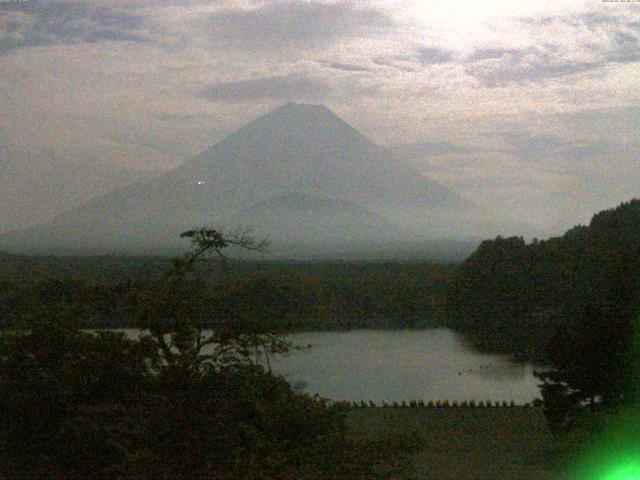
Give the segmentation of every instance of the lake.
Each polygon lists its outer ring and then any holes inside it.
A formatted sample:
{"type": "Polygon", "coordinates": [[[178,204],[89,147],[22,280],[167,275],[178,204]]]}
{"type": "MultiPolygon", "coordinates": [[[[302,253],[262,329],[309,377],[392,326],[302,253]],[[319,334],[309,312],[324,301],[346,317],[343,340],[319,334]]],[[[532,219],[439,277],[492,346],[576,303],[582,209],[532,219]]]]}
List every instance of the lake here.
{"type": "MultiPolygon", "coordinates": [[[[388,402],[418,400],[435,400],[515,401],[517,405],[527,403],[539,397],[538,380],[533,376],[534,366],[530,364],[513,363],[503,356],[481,354],[470,349],[460,337],[446,328],[390,330],[360,330],[333,332],[306,332],[293,334],[288,337],[294,344],[312,347],[294,351],[271,360],[272,369],[294,384],[304,382],[306,392],[334,400],[388,402]]],[[[137,337],[140,331],[133,329],[124,329],[128,336],[137,337]]]]}
{"type": "Polygon", "coordinates": [[[388,402],[407,400],[471,400],[514,401],[520,405],[539,397],[538,380],[532,375],[536,367],[530,364],[516,364],[501,356],[480,354],[467,347],[464,341],[447,328],[418,330],[360,330],[341,332],[309,332],[293,334],[289,337],[294,343],[302,345],[312,344],[311,348],[293,352],[272,361],[273,370],[285,376],[291,382],[306,382],[306,392],[337,400],[388,402]]]}

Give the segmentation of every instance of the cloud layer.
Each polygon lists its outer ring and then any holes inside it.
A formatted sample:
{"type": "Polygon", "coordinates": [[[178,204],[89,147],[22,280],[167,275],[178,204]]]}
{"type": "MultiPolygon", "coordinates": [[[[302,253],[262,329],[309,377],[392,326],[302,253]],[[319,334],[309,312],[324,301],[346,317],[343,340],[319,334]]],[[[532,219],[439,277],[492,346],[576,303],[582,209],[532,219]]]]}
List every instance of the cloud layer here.
{"type": "Polygon", "coordinates": [[[564,77],[597,70],[616,64],[635,63],[640,61],[640,31],[637,27],[637,23],[612,16],[590,14],[574,17],[547,17],[519,19],[524,28],[539,29],[543,32],[555,34],[549,40],[535,43],[530,46],[522,48],[477,48],[468,58],[467,72],[478,79],[487,87],[504,86],[564,77]],[[567,38],[572,40],[566,43],[567,38]]]}
{"type": "Polygon", "coordinates": [[[214,47],[227,49],[256,50],[267,54],[271,51],[289,50],[294,48],[311,49],[320,48],[346,38],[367,37],[392,27],[392,19],[377,9],[369,7],[360,7],[351,2],[290,1],[290,0],[261,4],[253,8],[224,8],[208,14],[199,24],[201,30],[208,38],[214,47]]]}
{"type": "Polygon", "coordinates": [[[63,44],[89,43],[104,41],[128,41],[137,42],[146,40],[142,29],[144,20],[142,16],[131,11],[106,5],[64,1],[29,0],[24,2],[5,2],[0,5],[0,53],[22,48],[63,44]]]}
{"type": "Polygon", "coordinates": [[[247,102],[265,100],[300,101],[321,100],[332,90],[324,83],[304,76],[290,74],[292,75],[275,76],[225,82],[216,82],[206,87],[200,92],[200,96],[215,101],[227,103],[247,102]]]}

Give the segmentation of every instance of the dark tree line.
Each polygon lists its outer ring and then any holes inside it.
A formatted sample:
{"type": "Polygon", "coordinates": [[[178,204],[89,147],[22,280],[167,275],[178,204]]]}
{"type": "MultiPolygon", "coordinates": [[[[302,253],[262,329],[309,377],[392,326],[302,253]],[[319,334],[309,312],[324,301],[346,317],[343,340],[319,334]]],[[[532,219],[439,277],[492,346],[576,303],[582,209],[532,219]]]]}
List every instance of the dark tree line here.
{"type": "MultiPolygon", "coordinates": [[[[614,209],[596,214],[589,225],[574,227],[561,237],[527,243],[521,237],[499,238],[485,242],[457,269],[450,283],[447,299],[448,318],[452,327],[466,334],[475,346],[486,351],[512,354],[517,357],[549,360],[546,348],[560,327],[573,331],[588,312],[618,312],[614,315],[626,319],[635,311],[640,279],[640,200],[633,200],[614,209]]],[[[603,319],[614,328],[614,323],[603,319]]]]}
{"type": "MultiPolygon", "coordinates": [[[[181,286],[183,296],[188,295],[194,305],[197,297],[204,317],[217,318],[223,315],[236,315],[240,312],[274,320],[281,330],[338,329],[385,327],[411,327],[437,324],[442,321],[447,277],[453,269],[449,266],[418,263],[325,263],[230,262],[224,269],[217,265],[209,270],[198,269],[190,275],[190,282],[181,286]]],[[[107,270],[110,275],[99,269],[81,274],[52,276],[54,272],[36,278],[8,280],[0,285],[0,327],[9,328],[18,318],[35,322],[51,309],[67,309],[85,327],[137,327],[136,311],[138,303],[162,276],[161,264],[145,270],[142,261],[126,273],[113,267],[114,259],[110,259],[107,270]]]]}
{"type": "Polygon", "coordinates": [[[539,373],[544,411],[552,430],[560,435],[574,430],[597,412],[610,412],[623,407],[638,409],[640,394],[640,200],[634,200],[595,215],[589,225],[574,228],[561,237],[527,244],[520,238],[499,238],[486,242],[455,272],[448,296],[448,309],[452,326],[467,335],[473,344],[482,349],[547,362],[550,369],[539,373]]]}

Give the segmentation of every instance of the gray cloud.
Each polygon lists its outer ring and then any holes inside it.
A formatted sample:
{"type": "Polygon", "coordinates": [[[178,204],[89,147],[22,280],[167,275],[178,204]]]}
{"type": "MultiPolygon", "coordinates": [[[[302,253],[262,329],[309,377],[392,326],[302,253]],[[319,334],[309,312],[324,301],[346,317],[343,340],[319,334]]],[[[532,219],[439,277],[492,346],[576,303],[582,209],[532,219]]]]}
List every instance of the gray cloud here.
{"type": "Polygon", "coordinates": [[[507,151],[525,160],[537,160],[560,156],[570,148],[572,143],[558,136],[550,135],[533,134],[526,131],[510,131],[501,135],[507,147],[507,151]]]}
{"type": "Polygon", "coordinates": [[[8,2],[0,3],[0,53],[27,47],[60,44],[90,43],[102,41],[147,41],[141,28],[144,22],[142,17],[130,11],[102,4],[82,3],[75,2],[30,0],[25,2],[8,2]]]}
{"type": "Polygon", "coordinates": [[[589,12],[578,15],[570,16],[558,16],[542,15],[531,17],[522,17],[518,19],[520,23],[536,26],[543,26],[555,24],[562,24],[575,27],[584,26],[591,28],[605,26],[613,26],[618,27],[627,23],[620,17],[615,16],[598,12],[589,12]]]}
{"type": "Polygon", "coordinates": [[[441,142],[422,142],[407,144],[401,144],[391,147],[391,151],[405,159],[412,160],[417,160],[435,156],[451,154],[465,154],[473,152],[469,148],[456,145],[449,142],[439,141],[441,142]]]}
{"type": "Polygon", "coordinates": [[[631,63],[640,61],[640,39],[638,36],[623,32],[611,32],[615,47],[610,53],[609,51],[607,60],[611,62],[627,63],[631,63]]]}
{"type": "Polygon", "coordinates": [[[468,60],[473,61],[485,60],[490,59],[499,59],[504,57],[508,55],[513,55],[518,53],[518,50],[514,49],[504,48],[477,48],[468,58],[468,60]]]}
{"type": "Polygon", "coordinates": [[[419,66],[426,66],[452,62],[454,58],[453,52],[445,49],[434,47],[418,46],[411,55],[404,54],[388,55],[376,55],[370,59],[376,65],[393,68],[402,71],[415,72],[419,66]]]}
{"type": "Polygon", "coordinates": [[[315,1],[288,0],[271,3],[247,10],[227,9],[212,13],[202,25],[215,46],[227,48],[231,47],[254,50],[264,50],[267,45],[270,50],[280,50],[294,48],[314,48],[346,37],[375,35],[393,25],[392,19],[386,14],[374,8],[368,7],[359,7],[349,1],[326,3],[315,1]]]}
{"type": "Polygon", "coordinates": [[[631,63],[640,61],[640,37],[637,28],[633,28],[633,23],[617,17],[594,13],[572,17],[537,17],[518,19],[521,23],[536,27],[544,27],[552,24],[567,30],[567,37],[573,36],[574,29],[591,31],[593,39],[600,38],[598,42],[585,43],[580,46],[585,57],[574,57],[562,51],[559,45],[549,44],[538,45],[520,49],[504,48],[478,48],[467,59],[467,73],[477,78],[484,86],[491,87],[539,81],[552,78],[558,78],[600,69],[610,64],[619,63],[631,63]]]}
{"type": "Polygon", "coordinates": [[[376,56],[370,59],[375,64],[380,66],[389,67],[398,70],[409,72],[413,72],[416,70],[411,66],[407,65],[407,62],[412,62],[412,57],[405,55],[394,55],[390,56],[376,56]]]}
{"type": "Polygon", "coordinates": [[[637,138],[637,132],[640,131],[640,107],[634,106],[629,106],[625,107],[603,108],[598,109],[586,110],[568,113],[560,113],[552,115],[548,115],[549,120],[577,132],[581,131],[585,131],[603,134],[609,139],[620,141],[626,141],[631,138],[637,138]]]}
{"type": "Polygon", "coordinates": [[[333,62],[319,62],[323,65],[327,67],[332,69],[345,71],[350,72],[370,72],[371,68],[361,65],[347,63],[333,62]]]}
{"type": "Polygon", "coordinates": [[[446,63],[452,61],[453,57],[452,52],[447,50],[434,47],[419,47],[417,54],[417,61],[423,65],[430,65],[435,64],[446,63]]]}
{"type": "Polygon", "coordinates": [[[592,70],[603,65],[598,61],[577,61],[567,60],[557,54],[558,47],[551,45],[545,45],[520,49],[514,49],[476,50],[470,57],[471,64],[466,69],[467,73],[477,78],[486,87],[506,86],[510,84],[520,84],[554,78],[558,78],[592,70]]]}
{"type": "Polygon", "coordinates": [[[331,92],[331,88],[323,82],[295,74],[267,77],[244,80],[213,83],[200,92],[200,96],[212,100],[225,103],[240,103],[255,100],[285,100],[289,101],[314,99],[325,95],[331,92]]]}
{"type": "Polygon", "coordinates": [[[566,139],[555,135],[535,134],[525,131],[510,131],[500,134],[507,147],[506,151],[524,160],[541,160],[560,159],[564,161],[564,166],[579,170],[580,166],[587,161],[600,159],[610,156],[628,156],[633,146],[609,141],[579,141],[566,139]]]}

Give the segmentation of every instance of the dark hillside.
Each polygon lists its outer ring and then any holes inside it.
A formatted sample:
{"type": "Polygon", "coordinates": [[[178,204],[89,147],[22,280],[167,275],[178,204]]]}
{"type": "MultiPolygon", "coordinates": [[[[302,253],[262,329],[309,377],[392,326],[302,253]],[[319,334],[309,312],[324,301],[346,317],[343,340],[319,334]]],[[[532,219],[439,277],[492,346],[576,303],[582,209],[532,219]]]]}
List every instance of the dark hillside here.
{"type": "Polygon", "coordinates": [[[450,286],[447,300],[451,326],[466,334],[476,347],[486,351],[507,353],[526,358],[542,358],[545,345],[559,326],[567,322],[588,305],[602,305],[619,306],[630,313],[639,291],[640,267],[640,200],[636,199],[595,215],[588,226],[578,226],[568,231],[561,237],[527,243],[521,238],[498,238],[485,242],[457,269],[450,286]]]}

